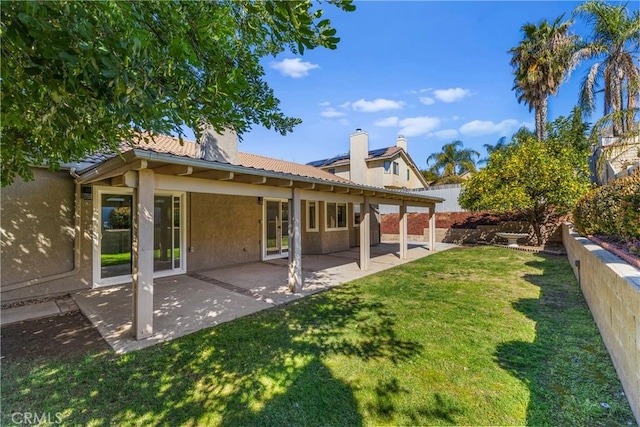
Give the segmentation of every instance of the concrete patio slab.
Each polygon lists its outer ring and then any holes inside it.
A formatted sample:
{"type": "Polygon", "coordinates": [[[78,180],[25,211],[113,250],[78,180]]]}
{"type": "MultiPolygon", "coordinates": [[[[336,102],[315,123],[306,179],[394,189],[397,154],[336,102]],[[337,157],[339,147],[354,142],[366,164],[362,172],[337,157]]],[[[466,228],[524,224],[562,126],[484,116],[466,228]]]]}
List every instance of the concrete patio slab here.
{"type": "MultiPolygon", "coordinates": [[[[199,271],[186,275],[154,280],[154,333],[152,337],[139,341],[135,340],[131,331],[132,323],[132,293],[130,284],[79,292],[73,296],[81,310],[92,322],[110,345],[119,353],[140,349],[161,342],[169,340],[277,305],[283,304],[317,292],[433,254],[423,245],[410,245],[407,260],[401,260],[397,254],[398,244],[382,244],[372,247],[372,256],[368,271],[359,270],[359,248],[327,255],[305,255],[302,259],[304,285],[301,293],[291,293],[288,289],[288,259],[278,259],[199,271]]],[[[438,244],[437,249],[441,251],[456,245],[438,244]]]]}
{"type": "Polygon", "coordinates": [[[259,311],[273,305],[246,296],[231,292],[209,283],[186,276],[177,276],[171,278],[159,279],[154,282],[154,335],[144,340],[135,340],[131,331],[132,323],[132,289],[130,284],[100,289],[89,290],[76,293],[73,297],[83,313],[96,327],[112,348],[119,353],[136,350],[189,334],[189,333],[259,311]]]}

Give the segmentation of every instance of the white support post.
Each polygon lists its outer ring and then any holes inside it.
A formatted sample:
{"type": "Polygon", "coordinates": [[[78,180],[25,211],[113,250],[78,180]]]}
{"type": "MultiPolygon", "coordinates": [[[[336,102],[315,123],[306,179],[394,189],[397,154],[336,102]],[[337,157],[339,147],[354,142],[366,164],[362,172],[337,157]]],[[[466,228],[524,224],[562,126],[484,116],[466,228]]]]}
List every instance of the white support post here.
{"type": "Polygon", "coordinates": [[[360,238],[360,269],[364,271],[368,270],[370,257],[370,244],[371,222],[370,206],[368,197],[364,197],[364,202],[361,206],[360,238]]]}
{"type": "Polygon", "coordinates": [[[435,209],[435,205],[431,205],[429,208],[429,251],[435,252],[435,245],[436,241],[435,237],[436,229],[435,231],[436,224],[435,209]]]}
{"type": "Polygon", "coordinates": [[[136,206],[134,220],[134,232],[132,248],[133,262],[133,326],[135,338],[139,340],[152,336],[153,330],[153,250],[154,228],[154,172],[149,169],[138,170],[138,185],[135,191],[135,202],[136,206]]]}
{"type": "Polygon", "coordinates": [[[290,291],[296,293],[301,292],[303,284],[302,270],[301,239],[301,190],[298,188],[292,188],[292,197],[290,205],[289,244],[289,270],[288,279],[290,291]]]}
{"type": "Polygon", "coordinates": [[[408,236],[407,234],[408,230],[407,221],[408,221],[406,204],[405,206],[404,202],[399,208],[399,242],[400,248],[399,253],[400,259],[405,260],[407,259],[408,243],[408,236]]]}

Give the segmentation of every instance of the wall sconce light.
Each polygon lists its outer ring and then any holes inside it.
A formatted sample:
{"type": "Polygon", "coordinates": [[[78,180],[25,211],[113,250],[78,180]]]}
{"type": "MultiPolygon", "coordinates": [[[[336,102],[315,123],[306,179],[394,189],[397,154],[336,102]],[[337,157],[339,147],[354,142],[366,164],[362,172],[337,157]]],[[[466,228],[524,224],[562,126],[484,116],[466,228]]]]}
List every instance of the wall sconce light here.
{"type": "Polygon", "coordinates": [[[259,197],[257,198],[258,200],[258,204],[262,206],[263,204],[263,197],[259,197]]]}

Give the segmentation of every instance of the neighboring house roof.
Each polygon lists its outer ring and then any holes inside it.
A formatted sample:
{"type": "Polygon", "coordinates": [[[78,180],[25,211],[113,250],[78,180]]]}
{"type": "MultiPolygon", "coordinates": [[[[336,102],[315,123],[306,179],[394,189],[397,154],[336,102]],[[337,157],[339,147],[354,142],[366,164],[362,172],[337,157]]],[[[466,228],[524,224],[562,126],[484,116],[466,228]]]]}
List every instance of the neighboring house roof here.
{"type": "MultiPolygon", "coordinates": [[[[350,155],[347,153],[330,158],[310,162],[306,165],[323,168],[345,165],[350,164],[350,155]]],[[[380,160],[393,157],[402,151],[402,148],[396,146],[392,146],[368,151],[368,157],[364,160],[369,161],[380,160]]]]}
{"type": "MultiPolygon", "coordinates": [[[[428,187],[430,185],[423,176],[416,164],[408,153],[403,148],[396,146],[392,146],[368,151],[368,156],[365,160],[366,162],[370,162],[389,159],[392,159],[398,156],[404,157],[404,159],[409,166],[414,172],[424,187],[428,187]]],[[[350,155],[348,153],[329,158],[310,162],[306,164],[317,168],[328,169],[343,166],[348,166],[350,163],[350,155]]]]}

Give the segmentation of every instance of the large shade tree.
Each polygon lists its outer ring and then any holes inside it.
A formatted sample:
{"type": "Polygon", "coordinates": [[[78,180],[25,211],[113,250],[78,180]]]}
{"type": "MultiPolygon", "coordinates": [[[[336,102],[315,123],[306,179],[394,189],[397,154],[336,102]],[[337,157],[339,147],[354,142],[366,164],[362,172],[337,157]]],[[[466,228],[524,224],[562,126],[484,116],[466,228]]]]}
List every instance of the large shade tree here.
{"type": "Polygon", "coordinates": [[[437,181],[442,182],[443,179],[447,180],[459,176],[467,172],[475,172],[476,168],[475,159],[479,158],[479,153],[472,149],[467,149],[463,148],[463,141],[457,140],[443,145],[441,152],[431,154],[427,159],[427,164],[434,162],[430,167],[431,171],[435,172],[442,178],[437,181]]]}
{"type": "MultiPolygon", "coordinates": [[[[53,168],[64,162],[70,162],[97,150],[114,150],[135,131],[183,135],[184,127],[193,129],[197,136],[203,124],[208,123],[219,131],[230,128],[241,134],[255,123],[285,134],[301,121],[284,115],[272,90],[263,79],[264,71],[259,60],[288,50],[295,55],[317,47],[336,48],[339,38],[317,3],[310,0],[292,2],[219,0],[174,2],[150,1],[134,2],[109,0],[100,2],[48,1],[4,1],[0,10],[1,64],[1,185],[10,184],[16,177],[31,178],[30,164],[47,164],[53,168]]],[[[355,9],[349,0],[326,0],[346,12],[355,9]]]]}
{"type": "Polygon", "coordinates": [[[514,70],[514,89],[519,102],[523,102],[529,107],[529,111],[535,110],[535,119],[536,135],[539,140],[546,140],[546,131],[548,100],[550,95],[555,95],[561,84],[574,67],[578,59],[577,52],[578,37],[569,33],[571,21],[562,22],[563,15],[551,23],[543,19],[539,24],[527,23],[522,26],[523,38],[519,45],[507,51],[512,55],[511,64],[514,70]]]}
{"type": "Polygon", "coordinates": [[[637,63],[637,56],[640,49],[640,11],[637,10],[630,14],[626,4],[613,4],[598,0],[594,0],[580,5],[576,10],[577,15],[585,19],[591,27],[591,33],[584,48],[584,57],[597,60],[590,68],[582,83],[580,103],[584,111],[589,114],[595,110],[595,94],[601,91],[604,95],[604,114],[612,125],[613,136],[621,136],[633,129],[633,122],[640,93],[640,73],[637,63]]]}

